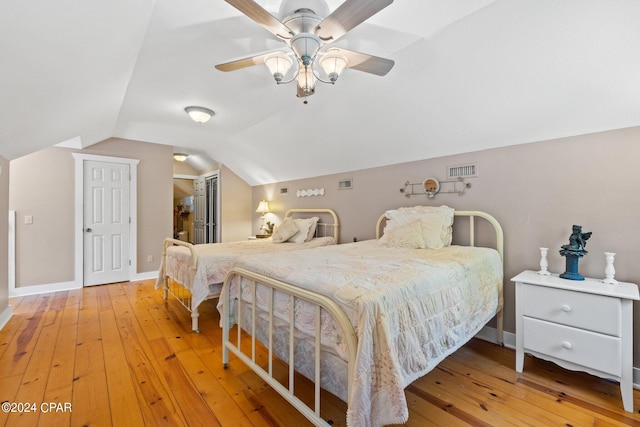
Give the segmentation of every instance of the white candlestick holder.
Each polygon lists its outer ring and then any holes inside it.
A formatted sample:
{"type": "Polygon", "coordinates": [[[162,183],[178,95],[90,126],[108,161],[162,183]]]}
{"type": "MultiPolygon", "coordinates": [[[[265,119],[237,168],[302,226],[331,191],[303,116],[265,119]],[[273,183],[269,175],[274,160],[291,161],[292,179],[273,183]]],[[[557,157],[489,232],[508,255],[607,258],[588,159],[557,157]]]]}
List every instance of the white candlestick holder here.
{"type": "Polygon", "coordinates": [[[608,252],[604,252],[606,262],[605,271],[605,277],[603,280],[604,283],[609,284],[618,284],[618,281],[614,279],[615,271],[614,264],[614,260],[616,253],[608,252]]]}
{"type": "Polygon", "coordinates": [[[540,260],[540,271],[538,271],[538,274],[543,275],[548,275],[552,274],[548,271],[548,262],[547,260],[548,248],[540,248],[541,259],[540,260]]]}

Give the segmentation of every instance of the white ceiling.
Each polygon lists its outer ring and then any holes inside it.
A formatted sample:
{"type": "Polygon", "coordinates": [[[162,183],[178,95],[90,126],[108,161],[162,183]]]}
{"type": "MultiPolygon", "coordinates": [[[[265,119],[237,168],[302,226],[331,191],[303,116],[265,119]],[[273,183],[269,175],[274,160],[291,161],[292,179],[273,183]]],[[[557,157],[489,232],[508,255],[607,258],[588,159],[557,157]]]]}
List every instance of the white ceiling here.
{"type": "MultiPolygon", "coordinates": [[[[85,147],[110,137],[166,144],[228,166],[251,185],[302,178],[566,136],[640,125],[640,0],[398,0],[336,42],[339,46],[392,59],[397,63],[387,76],[381,77],[347,69],[334,86],[319,83],[307,106],[295,94],[295,84],[277,86],[263,65],[226,73],[215,70],[214,65],[280,47],[282,42],[222,0],[109,0],[9,0],[0,2],[0,154],[9,160],[60,143],[85,147]],[[190,104],[212,108],[217,114],[207,124],[192,123],[182,109],[190,104]]],[[[280,0],[257,0],[266,9],[277,15],[280,0]]],[[[341,5],[341,0],[328,0],[330,11],[341,5]]],[[[292,0],[304,6],[306,0],[292,0]]]]}

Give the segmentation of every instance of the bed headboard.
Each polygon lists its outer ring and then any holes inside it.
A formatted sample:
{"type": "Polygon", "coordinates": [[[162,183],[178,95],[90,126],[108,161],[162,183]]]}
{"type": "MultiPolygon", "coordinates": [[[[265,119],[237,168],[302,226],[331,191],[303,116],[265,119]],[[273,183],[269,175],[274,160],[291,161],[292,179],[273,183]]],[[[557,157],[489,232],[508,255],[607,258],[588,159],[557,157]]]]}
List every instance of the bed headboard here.
{"type": "MultiPolygon", "coordinates": [[[[469,218],[469,246],[475,246],[475,218],[478,217],[484,219],[490,224],[491,224],[495,232],[496,244],[496,249],[499,253],[502,260],[504,263],[504,239],[502,227],[498,221],[490,214],[480,211],[454,211],[454,217],[464,217],[469,218]]],[[[379,218],[376,224],[376,238],[379,239],[382,234],[384,225],[386,221],[386,217],[384,212],[379,218]]]]}
{"type": "Polygon", "coordinates": [[[320,237],[327,236],[327,228],[333,228],[332,233],[337,245],[339,242],[339,223],[337,215],[334,210],[326,208],[294,208],[286,211],[285,218],[290,217],[297,213],[314,214],[328,214],[332,218],[327,222],[320,222],[324,220],[322,219],[318,222],[316,230],[316,236],[320,237]]]}

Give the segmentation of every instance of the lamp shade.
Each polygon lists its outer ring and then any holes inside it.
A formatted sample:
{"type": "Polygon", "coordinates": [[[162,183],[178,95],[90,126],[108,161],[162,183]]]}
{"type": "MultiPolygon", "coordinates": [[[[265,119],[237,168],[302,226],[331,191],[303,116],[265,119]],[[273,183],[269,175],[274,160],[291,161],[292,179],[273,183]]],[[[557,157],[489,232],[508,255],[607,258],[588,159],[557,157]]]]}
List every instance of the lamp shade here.
{"type": "Polygon", "coordinates": [[[347,61],[345,57],[340,54],[338,49],[329,49],[319,62],[325,72],[328,76],[331,82],[335,82],[338,78],[341,73],[347,65],[347,61]]]}
{"type": "Polygon", "coordinates": [[[257,214],[258,213],[264,214],[269,213],[269,206],[267,201],[266,200],[262,200],[259,204],[257,209],[256,210],[257,214]]]}
{"type": "Polygon", "coordinates": [[[215,113],[211,110],[203,107],[193,106],[189,106],[184,109],[193,120],[198,123],[204,123],[208,121],[215,113]]]}
{"type": "Polygon", "coordinates": [[[298,92],[298,97],[303,97],[311,95],[315,92],[315,77],[311,68],[311,66],[307,66],[301,65],[297,78],[298,92]]]}
{"type": "Polygon", "coordinates": [[[289,55],[283,52],[277,52],[277,53],[267,56],[264,61],[265,65],[268,67],[276,82],[280,82],[290,69],[292,65],[292,60],[289,55]]]}

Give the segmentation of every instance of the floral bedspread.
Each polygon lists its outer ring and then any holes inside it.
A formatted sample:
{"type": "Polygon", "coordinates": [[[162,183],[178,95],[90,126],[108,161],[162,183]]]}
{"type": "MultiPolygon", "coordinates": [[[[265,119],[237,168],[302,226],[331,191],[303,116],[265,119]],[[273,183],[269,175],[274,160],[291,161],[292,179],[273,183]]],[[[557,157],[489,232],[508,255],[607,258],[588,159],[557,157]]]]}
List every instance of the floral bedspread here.
{"type": "Polygon", "coordinates": [[[195,245],[199,260],[195,272],[191,267],[192,263],[190,250],[183,246],[172,246],[167,248],[166,255],[166,262],[162,260],[155,288],[163,287],[163,278],[165,274],[192,292],[192,306],[197,307],[201,302],[210,297],[209,285],[221,284],[239,256],[275,252],[287,252],[335,244],[335,239],[331,237],[319,237],[303,243],[292,243],[288,242],[276,244],[272,242],[271,238],[232,242],[195,245]]]}
{"type": "MultiPolygon", "coordinates": [[[[355,379],[346,421],[349,426],[377,426],[407,422],[409,412],[404,393],[405,387],[434,368],[438,363],[469,340],[494,316],[501,304],[503,269],[499,254],[494,249],[453,246],[437,250],[390,248],[372,240],[285,254],[272,253],[250,257],[240,257],[234,265],[302,287],[329,297],[339,304],[350,320],[358,336],[358,352],[355,370],[355,379]]],[[[313,311],[296,308],[296,326],[313,335],[313,311]]],[[[322,325],[322,344],[334,346],[335,353],[343,357],[347,354],[340,346],[340,337],[325,337],[324,332],[338,329],[322,325]]],[[[231,292],[232,301],[236,296],[237,280],[233,280],[230,289],[224,288],[222,292],[231,292]]],[[[287,319],[288,306],[284,303],[279,318],[287,319]]],[[[224,299],[220,298],[218,308],[221,313],[224,299]]],[[[231,306],[232,322],[237,314],[231,306]]]]}

